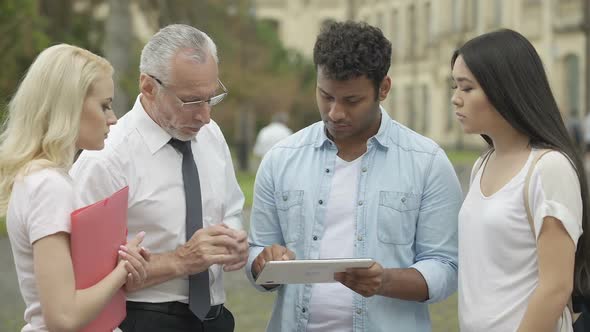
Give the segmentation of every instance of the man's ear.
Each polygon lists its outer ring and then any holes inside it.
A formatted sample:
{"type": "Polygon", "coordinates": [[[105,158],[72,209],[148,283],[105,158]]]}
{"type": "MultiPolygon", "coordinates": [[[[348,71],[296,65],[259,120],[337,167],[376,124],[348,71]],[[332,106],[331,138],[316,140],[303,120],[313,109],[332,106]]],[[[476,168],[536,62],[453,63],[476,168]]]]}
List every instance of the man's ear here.
{"type": "Polygon", "coordinates": [[[140,73],[139,84],[139,89],[142,95],[146,98],[151,101],[155,100],[158,88],[155,79],[144,73],[140,73]]]}
{"type": "Polygon", "coordinates": [[[389,76],[385,76],[385,77],[382,81],[379,88],[379,101],[383,101],[387,96],[391,88],[391,79],[389,76]]]}

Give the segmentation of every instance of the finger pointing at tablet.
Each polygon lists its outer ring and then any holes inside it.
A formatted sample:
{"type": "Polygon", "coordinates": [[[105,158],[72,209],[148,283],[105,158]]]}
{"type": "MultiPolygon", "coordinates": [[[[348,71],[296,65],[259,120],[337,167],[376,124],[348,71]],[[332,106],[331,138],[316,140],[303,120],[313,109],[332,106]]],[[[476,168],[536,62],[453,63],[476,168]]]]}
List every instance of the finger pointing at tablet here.
{"type": "Polygon", "coordinates": [[[295,254],[290,250],[283,246],[275,244],[269,247],[265,247],[262,252],[258,255],[252,264],[252,275],[256,278],[262,270],[266,262],[271,261],[280,261],[291,260],[295,259],[295,254]]]}

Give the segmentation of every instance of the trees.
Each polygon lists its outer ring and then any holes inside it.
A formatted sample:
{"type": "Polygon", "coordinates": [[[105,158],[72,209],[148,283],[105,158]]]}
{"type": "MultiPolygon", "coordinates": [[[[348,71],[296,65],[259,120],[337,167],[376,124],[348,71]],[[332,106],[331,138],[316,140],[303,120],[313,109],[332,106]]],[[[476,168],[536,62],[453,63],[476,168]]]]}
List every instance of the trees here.
{"type": "Polygon", "coordinates": [[[96,0],[86,1],[87,6],[79,6],[78,10],[74,11],[75,0],[2,0],[0,4],[0,47],[0,66],[2,70],[0,77],[0,117],[4,116],[6,104],[16,89],[21,78],[40,51],[51,45],[59,43],[68,43],[83,47],[99,53],[103,34],[101,21],[94,19],[93,10],[102,2],[96,0]]]}
{"type": "Polygon", "coordinates": [[[0,76],[0,101],[6,102],[16,89],[19,79],[38,53],[49,45],[61,42],[69,43],[86,48],[109,59],[115,68],[117,84],[115,99],[115,108],[120,116],[132,106],[133,98],[138,92],[137,82],[140,51],[145,40],[139,40],[137,31],[133,31],[130,6],[134,6],[144,13],[153,30],[171,23],[184,23],[192,25],[208,33],[215,41],[219,49],[221,77],[230,92],[228,98],[215,108],[213,117],[221,126],[229,142],[243,144],[247,150],[257,131],[269,121],[272,114],[278,111],[290,112],[292,129],[298,129],[318,119],[314,98],[315,72],[312,65],[297,54],[283,47],[272,24],[255,20],[252,14],[251,0],[177,0],[173,1],[161,0],[2,0],[0,4],[0,62],[3,72],[0,76]]]}
{"type": "Polygon", "coordinates": [[[0,110],[2,110],[10,97],[13,93],[18,82],[26,69],[40,51],[49,45],[50,41],[49,36],[45,34],[44,29],[46,22],[39,13],[38,2],[33,0],[5,0],[0,2],[0,46],[0,63],[2,70],[2,75],[0,75],[0,110]]]}

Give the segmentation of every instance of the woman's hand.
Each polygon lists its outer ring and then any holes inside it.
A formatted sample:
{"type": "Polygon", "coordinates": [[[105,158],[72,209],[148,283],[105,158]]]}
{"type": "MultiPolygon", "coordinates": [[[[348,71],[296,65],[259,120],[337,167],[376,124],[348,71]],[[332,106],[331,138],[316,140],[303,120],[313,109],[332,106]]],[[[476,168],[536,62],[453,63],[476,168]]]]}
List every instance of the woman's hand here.
{"type": "Polygon", "coordinates": [[[128,292],[138,289],[147,278],[147,265],[150,259],[150,251],[140,245],[144,238],[146,232],[141,232],[136,235],[136,237],[124,245],[120,246],[119,255],[120,260],[122,260],[125,268],[128,273],[127,276],[127,280],[125,284],[125,290],[128,292]]]}

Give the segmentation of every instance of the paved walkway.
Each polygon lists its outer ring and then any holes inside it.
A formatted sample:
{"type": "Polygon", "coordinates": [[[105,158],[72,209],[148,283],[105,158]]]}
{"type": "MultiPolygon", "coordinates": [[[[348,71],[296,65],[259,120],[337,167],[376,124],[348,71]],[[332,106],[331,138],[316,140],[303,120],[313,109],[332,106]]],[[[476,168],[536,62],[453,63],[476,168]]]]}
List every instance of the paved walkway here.
{"type": "Polygon", "coordinates": [[[23,321],[24,305],[19,289],[9,241],[6,236],[0,239],[0,331],[4,331],[8,332],[15,331],[20,331],[20,328],[24,325],[23,321]]]}

